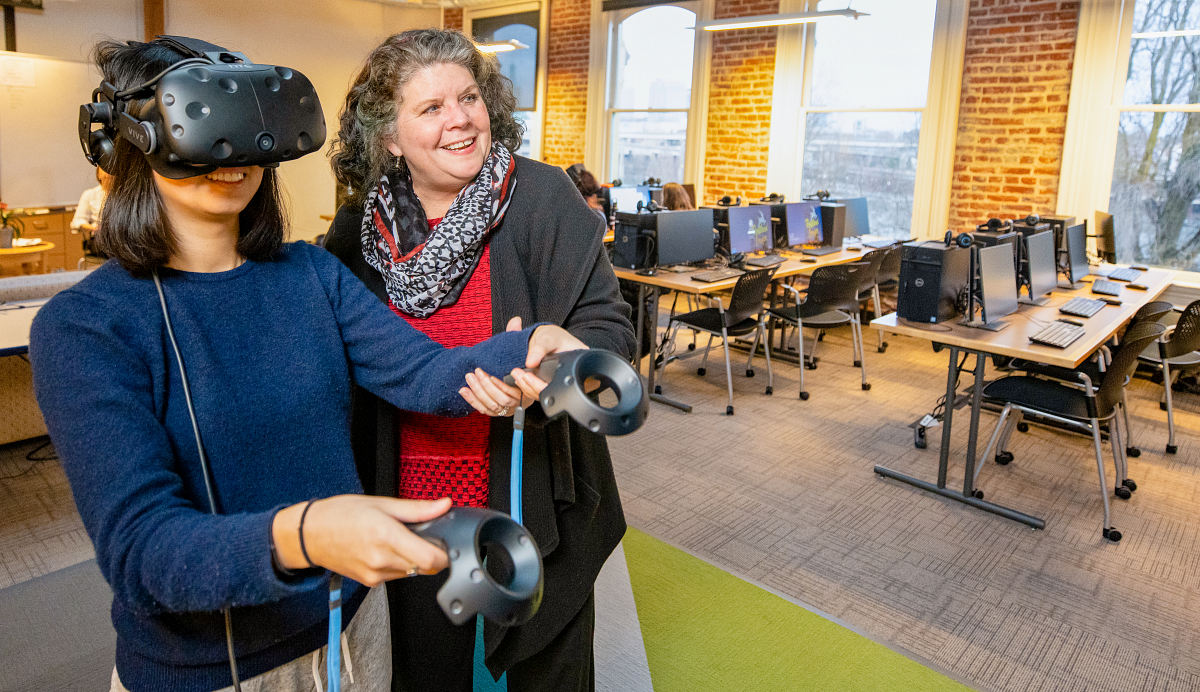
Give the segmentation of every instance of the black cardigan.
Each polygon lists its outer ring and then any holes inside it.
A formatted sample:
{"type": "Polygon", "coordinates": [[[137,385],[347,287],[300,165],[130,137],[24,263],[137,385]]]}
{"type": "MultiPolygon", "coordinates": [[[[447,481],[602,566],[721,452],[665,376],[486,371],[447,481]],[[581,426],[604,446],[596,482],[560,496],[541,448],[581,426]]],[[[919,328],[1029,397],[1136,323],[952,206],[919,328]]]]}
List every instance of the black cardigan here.
{"type": "MultiPolygon", "coordinates": [[[[635,339],[628,304],[621,299],[618,284],[602,245],[603,225],[561,169],[516,156],[516,184],[506,216],[489,240],[492,283],[492,332],[502,332],[510,317],[521,316],[523,323],[548,322],[562,326],[591,347],[608,349],[632,360],[635,339]]],[[[545,594],[538,615],[520,628],[503,628],[487,621],[485,628],[486,663],[494,676],[545,647],[577,613],[591,593],[598,571],[623,536],[626,526],[605,438],[563,418],[548,423],[536,403],[527,413],[524,440],[523,510],[525,523],[544,554],[545,594]]],[[[395,409],[363,390],[356,391],[352,430],[356,461],[367,493],[397,496],[397,451],[395,409]]],[[[324,246],[343,261],[382,301],[388,302],[381,275],[364,261],[360,236],[362,211],[342,206],[332,224],[324,246]]],[[[493,418],[490,430],[489,506],[506,513],[509,508],[509,463],[512,433],[511,418],[493,418]]]]}

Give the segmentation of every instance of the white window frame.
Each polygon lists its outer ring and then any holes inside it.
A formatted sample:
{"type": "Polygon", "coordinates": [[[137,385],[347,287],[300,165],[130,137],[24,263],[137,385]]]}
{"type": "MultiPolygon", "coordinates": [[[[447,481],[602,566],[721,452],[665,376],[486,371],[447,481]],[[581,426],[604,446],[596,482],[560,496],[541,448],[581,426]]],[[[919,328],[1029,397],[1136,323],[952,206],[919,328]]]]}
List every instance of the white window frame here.
{"type": "MultiPolygon", "coordinates": [[[[585,132],[585,167],[597,174],[601,181],[612,180],[610,145],[613,113],[629,110],[673,112],[688,111],[688,124],[685,145],[683,181],[694,184],[697,199],[703,199],[703,180],[711,56],[711,39],[705,31],[697,30],[694,43],[691,101],[689,109],[610,109],[615,77],[614,61],[618,27],[621,21],[648,7],[642,7],[602,12],[601,0],[592,0],[587,122],[585,132]]],[[[697,22],[712,18],[715,0],[689,0],[661,4],[677,6],[695,13],[697,22]]],[[[636,184],[642,181],[624,181],[628,184],[636,184]]]]}
{"type": "Polygon", "coordinates": [[[541,160],[545,135],[546,94],[548,81],[547,72],[549,20],[548,2],[534,0],[526,2],[466,7],[463,12],[463,32],[468,36],[472,36],[473,20],[511,14],[539,11],[539,18],[537,55],[537,64],[535,106],[533,117],[539,124],[539,136],[531,139],[530,159],[541,160]]]}
{"type": "MultiPolygon", "coordinates": [[[[916,181],[914,185],[911,236],[924,239],[941,237],[948,227],[950,198],[958,124],[969,3],[959,0],[938,0],[935,11],[935,25],[926,105],[922,108],[836,108],[811,106],[811,97],[814,39],[820,24],[814,23],[779,27],[778,32],[766,188],[797,200],[812,190],[801,190],[807,117],[809,113],[874,112],[915,112],[921,114],[916,181]]],[[[781,0],[779,13],[816,11],[817,0],[781,0]]]]}

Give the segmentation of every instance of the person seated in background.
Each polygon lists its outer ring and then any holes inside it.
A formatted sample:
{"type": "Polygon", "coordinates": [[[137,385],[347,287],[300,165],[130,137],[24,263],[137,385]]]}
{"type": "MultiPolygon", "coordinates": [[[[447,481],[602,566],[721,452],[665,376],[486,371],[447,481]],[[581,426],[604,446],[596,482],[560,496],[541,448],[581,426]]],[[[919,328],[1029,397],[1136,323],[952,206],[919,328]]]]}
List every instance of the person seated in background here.
{"type": "Polygon", "coordinates": [[[100,213],[113,177],[97,167],[95,172],[98,185],[83,192],[76,207],[75,213],[70,225],[71,230],[76,233],[83,231],[87,238],[98,229],[100,213]]]}
{"type": "Polygon", "coordinates": [[[594,175],[585,169],[582,164],[575,164],[566,169],[569,176],[583,197],[589,208],[596,212],[607,225],[608,221],[602,204],[599,200],[598,194],[601,188],[594,175]]]}
{"type": "Polygon", "coordinates": [[[679,210],[694,210],[695,207],[686,190],[679,183],[668,183],[663,186],[663,206],[668,210],[674,211],[679,210]]]}

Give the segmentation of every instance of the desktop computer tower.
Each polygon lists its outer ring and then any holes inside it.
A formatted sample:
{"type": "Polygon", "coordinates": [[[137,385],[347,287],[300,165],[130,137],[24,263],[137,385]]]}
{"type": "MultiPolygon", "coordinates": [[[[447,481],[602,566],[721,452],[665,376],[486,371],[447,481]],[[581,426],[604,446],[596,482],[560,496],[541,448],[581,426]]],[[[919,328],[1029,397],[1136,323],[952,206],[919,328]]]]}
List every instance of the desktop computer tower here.
{"type": "Polygon", "coordinates": [[[838,247],[842,246],[842,241],[845,235],[846,223],[846,205],[826,202],[821,204],[820,208],[822,229],[824,237],[824,245],[838,247]]]}
{"type": "Polygon", "coordinates": [[[650,252],[654,231],[650,229],[654,219],[654,214],[638,214],[618,211],[616,215],[612,259],[613,266],[629,269],[640,269],[653,266],[655,261],[650,252]]]}
{"type": "Polygon", "coordinates": [[[958,314],[958,296],[967,286],[970,267],[970,249],[937,241],[928,241],[903,244],[897,310],[899,318],[915,322],[930,323],[946,321],[958,314]]]}

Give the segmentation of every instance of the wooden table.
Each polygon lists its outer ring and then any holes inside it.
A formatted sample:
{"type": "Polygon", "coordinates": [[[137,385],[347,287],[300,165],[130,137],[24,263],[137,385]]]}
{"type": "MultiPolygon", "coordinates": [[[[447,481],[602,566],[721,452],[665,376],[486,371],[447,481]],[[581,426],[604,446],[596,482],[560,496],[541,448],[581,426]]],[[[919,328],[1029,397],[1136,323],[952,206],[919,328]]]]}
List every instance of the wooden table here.
{"type": "Polygon", "coordinates": [[[1090,292],[1090,282],[1095,276],[1086,277],[1087,284],[1078,289],[1053,291],[1046,306],[1021,305],[1016,313],[1003,319],[1009,326],[998,332],[968,327],[955,321],[932,324],[915,323],[900,319],[893,313],[872,321],[870,325],[883,331],[929,341],[949,347],[949,362],[937,485],[895,471],[880,465],[874,467],[875,473],[1025,524],[1038,529],[1046,527],[1044,520],[984,500],[974,486],[979,422],[982,399],[985,357],[992,354],[1022,358],[1027,360],[1074,369],[1078,367],[1117,332],[1143,306],[1159,297],[1171,283],[1175,275],[1174,271],[1151,269],[1144,272],[1138,283],[1147,286],[1145,292],[1122,287],[1119,306],[1106,306],[1090,318],[1071,318],[1085,324],[1086,333],[1066,348],[1060,349],[1030,342],[1027,338],[1060,317],[1058,308],[1074,297],[1101,297],[1090,292]],[[946,488],[952,425],[960,351],[976,355],[964,484],[962,494],[946,488]]]}
{"type": "Polygon", "coordinates": [[[0,275],[29,274],[42,273],[43,267],[44,254],[55,247],[55,243],[47,242],[41,242],[35,245],[5,249],[0,249],[0,275]]]}
{"type": "MultiPolygon", "coordinates": [[[[642,334],[647,288],[651,287],[664,288],[692,295],[704,295],[731,289],[736,285],[738,277],[710,283],[691,280],[691,276],[707,270],[701,269],[685,272],[676,272],[660,269],[653,275],[642,274],[635,270],[613,267],[618,278],[637,283],[639,287],[638,312],[636,325],[636,367],[640,370],[642,334]]],[[[825,255],[811,257],[789,252],[780,253],[788,258],[776,268],[775,280],[811,273],[821,267],[858,261],[870,248],[854,247],[825,255]]],[[[655,365],[652,357],[648,366],[647,385],[652,400],[674,407],[685,412],[691,412],[691,406],[670,399],[655,392],[655,365]]],[[[659,291],[651,291],[652,313],[657,316],[659,291]]],[[[776,290],[772,287],[772,301],[776,290]]],[[[770,348],[770,342],[763,347],[770,348]]]]}

